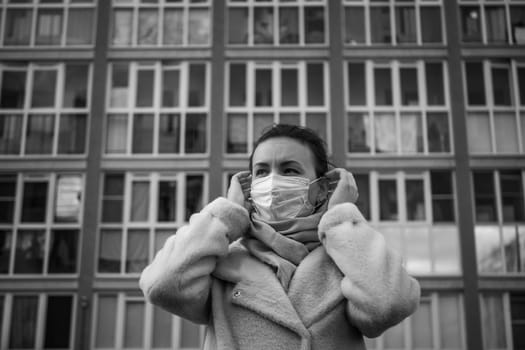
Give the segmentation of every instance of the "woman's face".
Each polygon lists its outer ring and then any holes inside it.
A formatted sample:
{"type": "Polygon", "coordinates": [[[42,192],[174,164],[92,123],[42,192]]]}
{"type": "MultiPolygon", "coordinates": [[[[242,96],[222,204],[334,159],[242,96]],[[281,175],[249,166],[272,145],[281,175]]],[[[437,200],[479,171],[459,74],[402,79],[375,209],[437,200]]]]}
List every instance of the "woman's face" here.
{"type": "Polygon", "coordinates": [[[254,152],[252,160],[252,178],[255,179],[267,176],[271,174],[276,174],[284,176],[295,176],[308,178],[311,181],[317,178],[314,163],[314,157],[310,149],[305,145],[294,139],[286,137],[275,137],[262,142],[257,147],[254,152]]]}

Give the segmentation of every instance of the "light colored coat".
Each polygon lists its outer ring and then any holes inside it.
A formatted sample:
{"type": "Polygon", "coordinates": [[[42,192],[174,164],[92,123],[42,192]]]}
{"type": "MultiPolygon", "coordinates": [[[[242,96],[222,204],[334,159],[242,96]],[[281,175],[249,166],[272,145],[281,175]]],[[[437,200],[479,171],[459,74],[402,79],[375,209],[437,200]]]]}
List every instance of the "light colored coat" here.
{"type": "Polygon", "coordinates": [[[374,338],[413,313],[419,302],[420,291],[418,282],[406,273],[399,255],[388,249],[382,236],[368,225],[354,204],[348,203],[338,204],[325,213],[319,224],[319,235],[322,245],[310,253],[298,266],[292,278],[287,292],[283,289],[272,268],[250,255],[244,247],[235,241],[250,228],[248,212],[242,207],[224,198],[218,198],[192,217],[189,223],[168,239],[153,261],[141,274],[140,285],[148,301],[191,321],[208,325],[205,343],[206,349],[320,349],[365,349],[362,334],[374,338]]]}

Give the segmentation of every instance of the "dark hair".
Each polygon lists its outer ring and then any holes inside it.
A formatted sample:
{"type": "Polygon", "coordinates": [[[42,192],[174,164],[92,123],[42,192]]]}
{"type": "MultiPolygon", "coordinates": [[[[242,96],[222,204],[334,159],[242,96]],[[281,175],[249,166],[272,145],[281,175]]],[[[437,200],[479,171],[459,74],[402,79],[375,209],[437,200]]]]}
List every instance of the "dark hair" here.
{"type": "Polygon", "coordinates": [[[318,136],[315,131],[309,128],[294,125],[282,124],[275,124],[269,128],[265,129],[260,137],[256,142],[249,159],[249,169],[252,173],[253,157],[254,153],[259,144],[269,139],[279,137],[287,137],[296,140],[305,145],[310,149],[314,157],[316,175],[319,177],[326,173],[329,165],[325,141],[318,136]]]}

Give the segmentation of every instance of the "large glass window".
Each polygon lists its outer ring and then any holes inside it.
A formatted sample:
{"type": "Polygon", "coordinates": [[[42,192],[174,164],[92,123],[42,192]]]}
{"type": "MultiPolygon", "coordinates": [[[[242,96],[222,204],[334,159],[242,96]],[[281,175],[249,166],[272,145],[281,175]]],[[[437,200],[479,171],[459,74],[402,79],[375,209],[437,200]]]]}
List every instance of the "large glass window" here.
{"type": "Polygon", "coordinates": [[[90,66],[85,63],[69,63],[63,64],[38,65],[34,64],[24,65],[0,65],[0,154],[17,155],[75,155],[84,154],[86,149],[86,135],[89,110],[88,94],[90,82],[90,66]]]}
{"type": "Polygon", "coordinates": [[[251,62],[232,62],[227,65],[228,84],[226,100],[226,152],[230,154],[243,154],[250,153],[256,140],[266,128],[275,123],[284,123],[307,126],[315,130],[323,139],[328,140],[328,96],[327,67],[324,62],[251,62]]]}
{"type": "Polygon", "coordinates": [[[196,173],[153,173],[149,174],[119,173],[106,173],[104,177],[103,192],[101,211],[101,224],[98,254],[98,272],[102,274],[139,274],[151,260],[155,252],[160,249],[169,235],[175,234],[177,228],[189,220],[190,215],[200,210],[205,202],[205,175],[196,173]]]}
{"type": "Polygon", "coordinates": [[[445,63],[434,61],[399,62],[349,61],[346,65],[345,75],[346,81],[347,138],[348,152],[374,154],[427,154],[451,152],[451,141],[448,100],[445,79],[445,63]]]}
{"type": "Polygon", "coordinates": [[[154,63],[112,63],[109,70],[110,86],[108,93],[108,113],[106,117],[106,135],[105,154],[134,155],[200,154],[208,152],[209,71],[207,63],[154,62],[154,63]]]}
{"type": "Polygon", "coordinates": [[[171,0],[159,1],[130,0],[126,1],[112,0],[111,46],[202,46],[211,44],[211,7],[212,1],[208,0],[199,1],[189,0],[181,0],[175,1],[171,0]]]}
{"type": "Polygon", "coordinates": [[[0,3],[0,13],[6,12],[6,20],[2,23],[3,31],[2,46],[81,46],[92,45],[94,37],[95,5],[95,0],[77,1],[41,1],[31,0],[29,1],[4,1],[0,3]]]}

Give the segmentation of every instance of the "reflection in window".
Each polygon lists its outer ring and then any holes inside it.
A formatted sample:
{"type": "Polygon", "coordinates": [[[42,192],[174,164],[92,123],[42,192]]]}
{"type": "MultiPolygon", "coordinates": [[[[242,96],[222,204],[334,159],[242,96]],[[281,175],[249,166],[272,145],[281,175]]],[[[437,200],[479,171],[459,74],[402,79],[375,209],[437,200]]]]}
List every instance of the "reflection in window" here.
{"type": "Polygon", "coordinates": [[[507,348],[506,331],[506,322],[504,302],[502,295],[498,293],[494,293],[484,292],[481,296],[481,319],[483,339],[484,349],[502,349],[507,348]]]}
{"type": "Polygon", "coordinates": [[[17,233],[17,237],[15,257],[14,268],[14,272],[18,274],[43,274],[45,249],[45,232],[42,230],[19,230],[17,233]]]}
{"type": "Polygon", "coordinates": [[[139,45],[154,45],[157,43],[158,31],[157,27],[159,22],[158,14],[158,10],[143,9],[139,9],[138,26],[138,36],[137,40],[139,45]]]}
{"type": "Polygon", "coordinates": [[[392,85],[391,68],[375,68],[374,71],[375,100],[375,105],[392,105],[392,85]]]}
{"type": "Polygon", "coordinates": [[[125,304],[124,329],[123,341],[125,348],[142,348],[144,340],[143,338],[144,318],[144,307],[145,309],[144,301],[131,300],[127,300],[125,304]]]}
{"type": "Polygon", "coordinates": [[[431,171],[431,187],[432,197],[433,219],[434,222],[453,222],[455,219],[454,192],[453,194],[452,174],[448,171],[431,171]]]}
{"type": "Polygon", "coordinates": [[[486,24],[487,40],[490,43],[503,43],[507,42],[507,35],[506,30],[507,22],[505,12],[505,8],[502,6],[486,6],[485,9],[486,24]]]}
{"type": "Polygon", "coordinates": [[[510,6],[510,17],[513,42],[517,44],[525,44],[525,6],[521,5],[510,6]]]}
{"type": "Polygon", "coordinates": [[[35,70],[33,76],[33,88],[32,93],[31,106],[35,108],[44,107],[55,107],[55,98],[57,75],[57,70],[35,70]]]}
{"type": "Polygon", "coordinates": [[[39,9],[38,14],[36,36],[36,45],[59,45],[61,41],[62,30],[63,20],[62,22],[63,12],[61,9],[39,9]]]}
{"type": "Polygon", "coordinates": [[[371,146],[370,133],[371,129],[369,117],[366,113],[349,113],[348,118],[348,148],[349,152],[358,153],[362,152],[366,153],[370,152],[371,146]]]}
{"type": "Polygon", "coordinates": [[[400,123],[401,141],[401,150],[403,154],[418,153],[423,153],[423,141],[422,118],[421,114],[417,113],[410,113],[402,113],[400,117],[401,125],[400,123]]]}
{"type": "Polygon", "coordinates": [[[26,132],[26,137],[25,154],[51,154],[53,149],[53,141],[55,117],[54,115],[42,114],[34,114],[28,116],[28,122],[26,132]]]}
{"type": "Polygon", "coordinates": [[[12,303],[11,318],[10,322],[9,347],[10,349],[21,348],[27,349],[28,348],[34,348],[36,340],[37,315],[38,311],[38,296],[34,295],[14,295],[12,303]]]}
{"type": "Polygon", "coordinates": [[[476,218],[477,222],[493,222],[497,220],[496,215],[496,201],[493,174],[489,172],[474,172],[473,177],[475,201],[476,213],[476,218]]]}
{"type": "Polygon", "coordinates": [[[304,14],[305,20],[305,43],[310,44],[323,43],[325,40],[325,27],[324,12],[324,8],[320,7],[307,7],[304,14]]]}
{"type": "Polygon", "coordinates": [[[105,229],[100,231],[100,239],[98,261],[98,272],[103,273],[120,273],[121,269],[120,267],[121,259],[121,246],[122,234],[120,230],[115,230],[105,229]]]}
{"type": "Polygon", "coordinates": [[[122,222],[122,218],[124,195],[124,174],[119,174],[107,173],[104,178],[103,200],[102,207],[102,222],[116,222],[114,223],[122,222]]]}
{"type": "Polygon", "coordinates": [[[115,346],[116,330],[115,332],[116,324],[116,320],[118,315],[117,308],[117,295],[109,294],[100,294],[97,299],[97,317],[95,325],[96,331],[95,344],[96,348],[110,348],[115,346]]]}
{"type": "Polygon", "coordinates": [[[51,237],[50,248],[48,273],[73,273],[77,272],[78,242],[79,234],[79,230],[53,230],[51,237]]]}
{"type": "Polygon", "coordinates": [[[186,153],[202,153],[206,152],[207,126],[206,118],[206,114],[200,114],[197,113],[193,114],[188,114],[186,118],[186,128],[185,149],[186,153]]]}
{"type": "Polygon", "coordinates": [[[33,11],[30,9],[26,9],[8,8],[6,14],[6,21],[4,37],[4,45],[29,45],[30,41],[32,22],[32,17],[33,11]]]}
{"type": "Polygon", "coordinates": [[[387,44],[391,43],[391,35],[390,12],[390,7],[380,6],[382,7],[370,7],[370,12],[371,40],[372,44],[387,44]]]}
{"type": "Polygon", "coordinates": [[[149,213],[149,193],[150,185],[149,181],[135,181],[132,185],[132,193],[130,211],[130,220],[135,222],[140,221],[148,221],[149,213]]]}
{"type": "Polygon", "coordinates": [[[489,116],[487,113],[477,112],[471,112],[467,114],[468,136],[469,150],[473,153],[490,153],[492,149],[490,122],[489,116]]]}
{"type": "Polygon", "coordinates": [[[174,9],[166,8],[164,11],[163,34],[164,32],[163,41],[163,45],[182,45],[184,38],[184,14],[182,9],[174,9]]]}
{"type": "Polygon", "coordinates": [[[398,6],[395,11],[396,17],[396,21],[397,43],[416,43],[417,41],[416,15],[415,7],[404,7],[398,6]]]}
{"type": "Polygon", "coordinates": [[[81,203],[83,186],[82,179],[79,175],[59,175],[57,180],[56,189],[56,195],[54,217],[55,222],[79,222],[80,220],[81,203]]]}
{"type": "Polygon", "coordinates": [[[189,32],[188,43],[191,45],[204,45],[209,43],[210,39],[210,15],[209,10],[205,9],[192,9],[189,13],[189,21],[188,19],[189,26],[188,30],[189,32]]]}
{"type": "Polygon", "coordinates": [[[518,135],[518,131],[516,127],[516,118],[514,113],[499,112],[494,114],[494,128],[495,140],[496,152],[501,153],[517,153],[519,150],[518,135]]]}
{"type": "Polygon", "coordinates": [[[365,13],[363,7],[345,7],[345,43],[354,44],[358,44],[365,43],[366,38],[365,33],[365,13]]]}
{"type": "Polygon", "coordinates": [[[129,10],[115,9],[113,15],[112,38],[112,44],[116,46],[126,46],[131,44],[132,33],[132,29],[133,13],[129,10]]]}
{"type": "Polygon", "coordinates": [[[443,43],[441,9],[438,7],[426,6],[420,8],[421,23],[422,43],[443,43]]]}
{"type": "Polygon", "coordinates": [[[406,201],[407,221],[421,221],[425,220],[425,214],[424,191],[423,180],[407,179],[405,183],[406,193],[406,201]]]}
{"type": "Polygon", "coordinates": [[[133,118],[132,150],[132,154],[143,154],[152,153],[153,149],[153,138],[154,116],[151,114],[135,114],[133,118]]]}
{"type": "Polygon", "coordinates": [[[230,8],[228,14],[229,15],[228,22],[229,29],[228,32],[228,39],[230,44],[247,44],[248,40],[248,9],[242,8],[230,8]]]}
{"type": "Polygon", "coordinates": [[[159,153],[180,153],[180,131],[181,133],[180,118],[181,120],[180,114],[160,114],[159,131],[159,143],[158,147],[159,153]]]}
{"type": "Polygon", "coordinates": [[[394,220],[394,221],[398,219],[397,194],[397,187],[396,180],[391,180],[383,179],[379,181],[379,194],[380,220],[384,221],[387,220],[394,220]]]}
{"type": "Polygon", "coordinates": [[[111,114],[113,115],[108,115],[107,120],[106,149],[106,153],[110,154],[115,153],[125,153],[127,148],[127,130],[128,116],[125,114],[111,114]]]}
{"type": "Polygon", "coordinates": [[[79,45],[87,45],[92,44],[93,40],[94,9],[79,9],[69,8],[68,18],[67,37],[66,43],[68,46],[79,45]]]}
{"type": "Polygon", "coordinates": [[[186,175],[186,201],[185,220],[188,221],[191,215],[201,210],[204,205],[203,201],[204,191],[204,177],[201,175],[186,175]]]}
{"type": "Polygon", "coordinates": [[[492,68],[492,75],[493,101],[494,105],[503,105],[508,106],[512,104],[512,94],[510,86],[509,66],[502,66],[494,65],[492,68]]]}
{"type": "Polygon", "coordinates": [[[271,106],[272,104],[272,69],[257,69],[255,79],[255,106],[271,106]]]}
{"type": "Polygon", "coordinates": [[[284,7],[279,9],[279,42],[282,44],[299,44],[299,14],[297,8],[292,8],[284,7]]]}
{"type": "Polygon", "coordinates": [[[84,153],[86,144],[87,116],[86,114],[64,114],[60,116],[58,148],[58,154],[80,154],[84,153]]]}
{"type": "Polygon", "coordinates": [[[397,145],[397,130],[395,116],[391,114],[378,113],[374,115],[375,143],[375,148],[377,153],[396,153],[398,148],[397,145]]]}
{"type": "Polygon", "coordinates": [[[188,106],[204,106],[206,102],[206,93],[205,95],[206,87],[206,66],[203,64],[192,64],[189,68],[190,81],[189,84],[189,95],[188,106]]]}
{"type": "Polygon", "coordinates": [[[162,222],[172,222],[176,221],[177,187],[177,181],[159,181],[158,208],[157,221],[162,222]]]}
{"type": "Polygon", "coordinates": [[[499,172],[500,180],[500,185],[502,208],[502,218],[503,222],[508,222],[525,221],[525,214],[524,199],[525,201],[521,172],[513,170],[503,170],[499,172]]]}
{"type": "MultiPolygon", "coordinates": [[[[5,274],[9,273],[10,259],[13,242],[13,233],[9,230],[0,230],[0,274],[5,274]]],[[[0,300],[0,308],[2,304],[2,300],[0,300]]],[[[1,209],[1,202],[0,207],[1,209]]]]}
{"type": "Polygon", "coordinates": [[[20,154],[20,143],[22,136],[22,115],[0,115],[0,154],[20,154]]]}
{"type": "Polygon", "coordinates": [[[87,90],[89,67],[85,64],[67,64],[65,74],[66,74],[63,101],[63,107],[82,108],[87,107],[87,90]]]}
{"type": "Polygon", "coordinates": [[[480,11],[478,7],[468,6],[462,6],[461,9],[462,33],[464,42],[481,42],[481,15],[480,11]]]}
{"type": "Polygon", "coordinates": [[[129,230],[128,233],[127,245],[126,258],[126,266],[125,273],[139,273],[148,265],[148,261],[149,234],[148,230],[129,230]]]}
{"type": "Polygon", "coordinates": [[[446,113],[438,112],[429,112],[427,115],[427,126],[428,148],[429,152],[434,153],[446,152],[450,152],[450,135],[448,115],[446,113]]]}

